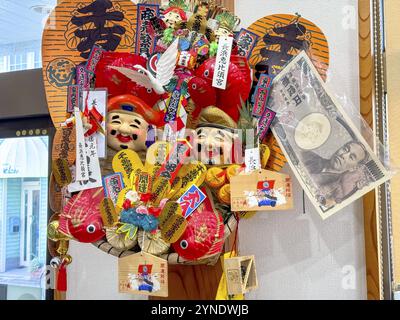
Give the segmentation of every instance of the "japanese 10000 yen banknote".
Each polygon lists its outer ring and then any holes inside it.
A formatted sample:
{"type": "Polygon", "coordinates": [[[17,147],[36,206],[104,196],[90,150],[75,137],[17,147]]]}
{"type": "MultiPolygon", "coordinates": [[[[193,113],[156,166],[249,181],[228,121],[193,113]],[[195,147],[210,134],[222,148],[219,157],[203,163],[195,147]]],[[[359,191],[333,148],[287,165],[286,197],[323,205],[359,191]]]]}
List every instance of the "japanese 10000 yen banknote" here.
{"type": "Polygon", "coordinates": [[[346,114],[342,107],[329,92],[320,76],[305,52],[303,51],[289,63],[286,67],[274,80],[268,107],[278,113],[272,127],[273,133],[277,139],[295,175],[313,204],[323,219],[327,218],[391,178],[391,174],[383,165],[362,136],[357,128],[346,114]]]}

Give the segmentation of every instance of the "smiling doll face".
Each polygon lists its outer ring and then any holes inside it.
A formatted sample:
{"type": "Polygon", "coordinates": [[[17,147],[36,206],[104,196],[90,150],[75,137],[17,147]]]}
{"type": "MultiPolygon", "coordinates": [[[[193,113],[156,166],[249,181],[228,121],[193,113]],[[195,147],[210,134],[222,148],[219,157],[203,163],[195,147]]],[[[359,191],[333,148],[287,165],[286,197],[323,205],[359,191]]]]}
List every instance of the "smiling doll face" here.
{"type": "Polygon", "coordinates": [[[136,152],[146,150],[146,143],[149,124],[139,115],[135,113],[112,112],[108,114],[107,131],[108,146],[117,151],[128,149],[132,150],[136,152]]]}
{"type": "Polygon", "coordinates": [[[233,148],[235,135],[230,131],[219,128],[207,127],[201,127],[196,130],[196,142],[195,155],[196,159],[208,165],[215,165],[232,164],[232,150],[233,148]]]}

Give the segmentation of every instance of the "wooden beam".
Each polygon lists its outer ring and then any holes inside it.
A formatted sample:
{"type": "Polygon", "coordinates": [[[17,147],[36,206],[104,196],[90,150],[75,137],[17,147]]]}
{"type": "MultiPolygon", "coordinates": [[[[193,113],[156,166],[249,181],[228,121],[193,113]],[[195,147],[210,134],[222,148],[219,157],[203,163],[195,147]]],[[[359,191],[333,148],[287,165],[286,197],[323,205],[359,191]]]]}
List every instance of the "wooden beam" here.
{"type": "Polygon", "coordinates": [[[233,12],[235,11],[235,0],[220,0],[216,2],[218,2],[218,3],[230,11],[233,12]]]}
{"type": "MultiPolygon", "coordinates": [[[[372,128],[373,126],[373,105],[374,89],[373,85],[374,81],[374,66],[372,54],[371,39],[371,5],[370,0],[359,0],[359,54],[360,86],[360,109],[363,117],[372,128]]],[[[365,195],[363,200],[364,210],[364,225],[365,245],[366,267],[367,290],[368,300],[377,300],[381,299],[378,244],[376,207],[375,196],[375,190],[365,195]]]]}
{"type": "MultiPolygon", "coordinates": [[[[400,13],[400,1],[384,1],[386,40],[386,52],[387,92],[388,110],[390,155],[392,160],[397,161],[400,159],[400,110],[397,104],[400,100],[400,84],[399,80],[400,70],[400,35],[398,31],[400,28],[400,23],[399,19],[400,13]]],[[[393,279],[395,286],[400,285],[400,217],[399,213],[400,209],[400,176],[398,175],[391,180],[391,198],[392,220],[393,250],[393,279]]]]}

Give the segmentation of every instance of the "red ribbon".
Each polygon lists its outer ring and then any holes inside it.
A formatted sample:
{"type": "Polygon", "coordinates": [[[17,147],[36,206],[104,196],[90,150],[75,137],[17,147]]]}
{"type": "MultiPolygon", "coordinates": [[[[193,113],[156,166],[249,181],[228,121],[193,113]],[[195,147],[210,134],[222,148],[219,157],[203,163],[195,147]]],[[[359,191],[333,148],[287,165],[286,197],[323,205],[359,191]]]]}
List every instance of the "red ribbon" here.
{"type": "Polygon", "coordinates": [[[64,261],[60,266],[58,271],[57,278],[57,284],[56,289],[61,292],[66,292],[67,290],[67,277],[66,264],[64,261]]]}
{"type": "Polygon", "coordinates": [[[88,120],[91,125],[91,129],[90,129],[85,133],[85,137],[88,137],[97,132],[101,127],[101,123],[103,122],[104,118],[94,106],[89,112],[87,105],[84,112],[84,116],[88,118],[88,120]]]}

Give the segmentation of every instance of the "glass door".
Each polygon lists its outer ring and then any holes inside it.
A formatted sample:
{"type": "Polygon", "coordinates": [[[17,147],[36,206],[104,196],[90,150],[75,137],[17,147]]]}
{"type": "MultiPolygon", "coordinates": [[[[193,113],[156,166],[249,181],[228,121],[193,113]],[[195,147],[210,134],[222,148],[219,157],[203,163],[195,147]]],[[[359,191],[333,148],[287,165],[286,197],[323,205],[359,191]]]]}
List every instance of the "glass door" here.
{"type": "Polygon", "coordinates": [[[39,250],[39,236],[40,194],[40,181],[35,181],[31,182],[24,182],[22,188],[22,200],[21,211],[22,231],[20,239],[20,265],[23,266],[28,267],[39,258],[38,254],[39,250]]]}
{"type": "MultiPolygon", "coordinates": [[[[30,129],[14,131],[14,137],[6,130],[8,125],[10,130],[12,124],[18,126],[20,121],[9,121],[4,127],[0,122],[0,300],[38,300],[51,298],[50,290],[52,271],[49,265],[49,257],[47,249],[47,223],[49,214],[48,201],[49,151],[51,148],[48,129],[30,129]]],[[[40,125],[43,122],[30,119],[40,125]]]]}

